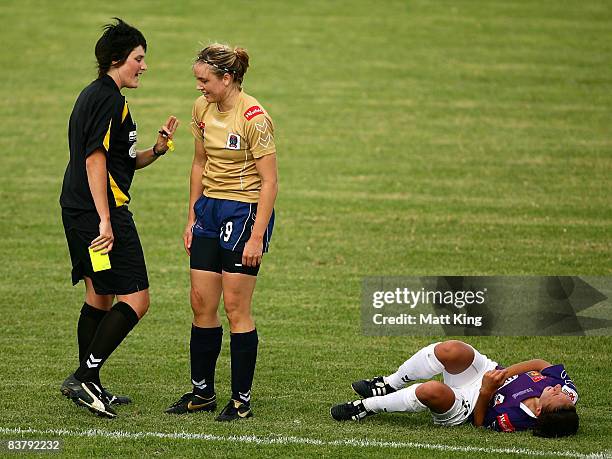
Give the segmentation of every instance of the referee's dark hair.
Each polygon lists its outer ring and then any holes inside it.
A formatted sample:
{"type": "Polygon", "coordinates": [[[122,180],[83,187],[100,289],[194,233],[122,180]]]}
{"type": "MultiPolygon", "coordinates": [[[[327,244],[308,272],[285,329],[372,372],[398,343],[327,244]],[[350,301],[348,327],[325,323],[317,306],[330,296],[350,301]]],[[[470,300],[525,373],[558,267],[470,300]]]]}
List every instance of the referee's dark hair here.
{"type": "Polygon", "coordinates": [[[115,17],[116,23],[112,24],[106,24],[104,27],[104,32],[96,44],[95,49],[95,54],[98,66],[98,76],[101,77],[107,73],[115,62],[115,66],[121,66],[135,47],[142,46],[146,52],[147,47],[146,40],[142,33],[134,27],[128,24],[119,18],[115,17]]]}
{"type": "Polygon", "coordinates": [[[574,405],[550,411],[542,411],[538,417],[533,432],[534,436],[554,438],[555,437],[563,437],[577,434],[579,426],[579,418],[574,405]]]}

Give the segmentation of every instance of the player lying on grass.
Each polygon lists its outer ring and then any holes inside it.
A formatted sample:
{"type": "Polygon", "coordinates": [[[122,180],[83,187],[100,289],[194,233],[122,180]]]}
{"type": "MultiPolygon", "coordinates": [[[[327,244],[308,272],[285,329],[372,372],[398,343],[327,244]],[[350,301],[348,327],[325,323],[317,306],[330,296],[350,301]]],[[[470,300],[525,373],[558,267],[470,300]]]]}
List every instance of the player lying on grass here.
{"type": "Polygon", "coordinates": [[[498,431],[509,432],[532,429],[534,435],[545,437],[559,437],[576,434],[579,422],[575,407],[578,398],[577,389],[562,365],[553,365],[541,359],[526,361],[503,368],[464,342],[451,340],[440,343],[434,343],[420,350],[400,366],[392,375],[354,382],[351,387],[363,398],[331,407],[331,415],[336,420],[359,420],[379,412],[419,412],[429,408],[435,425],[453,426],[469,422],[476,426],[482,426],[498,431]],[[429,379],[442,373],[444,382],[434,381],[414,384],[415,380],[429,379]]]}

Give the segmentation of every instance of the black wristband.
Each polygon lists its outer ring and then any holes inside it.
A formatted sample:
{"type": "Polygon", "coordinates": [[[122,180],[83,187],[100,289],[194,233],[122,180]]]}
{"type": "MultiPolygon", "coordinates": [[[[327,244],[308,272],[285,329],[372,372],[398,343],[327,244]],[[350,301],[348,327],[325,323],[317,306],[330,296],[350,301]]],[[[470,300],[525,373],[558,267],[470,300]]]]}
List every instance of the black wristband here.
{"type": "Polygon", "coordinates": [[[159,157],[165,155],[167,151],[168,150],[161,152],[156,151],[155,146],[157,145],[153,145],[152,150],[152,152],[155,157],[159,157]]]}

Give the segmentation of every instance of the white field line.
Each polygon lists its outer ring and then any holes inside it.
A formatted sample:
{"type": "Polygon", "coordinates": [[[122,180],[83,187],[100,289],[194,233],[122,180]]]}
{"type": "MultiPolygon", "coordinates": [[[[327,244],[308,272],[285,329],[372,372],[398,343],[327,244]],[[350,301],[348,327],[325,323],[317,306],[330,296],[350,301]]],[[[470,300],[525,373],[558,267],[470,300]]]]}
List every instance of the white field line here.
{"type": "Polygon", "coordinates": [[[468,446],[457,446],[437,444],[358,439],[323,440],[314,438],[286,436],[276,436],[232,435],[226,436],[180,432],[167,433],[159,432],[139,432],[113,431],[97,429],[79,430],[53,429],[9,428],[0,427],[0,434],[7,435],[16,435],[27,434],[56,436],[95,437],[135,440],[146,438],[153,438],[177,440],[195,440],[217,442],[232,442],[265,445],[297,444],[323,446],[343,446],[367,448],[381,448],[414,449],[493,454],[511,454],[525,456],[544,456],[567,457],[586,459],[608,459],[612,457],[609,451],[591,453],[587,454],[569,450],[563,451],[555,451],[533,450],[521,448],[491,448],[468,446]]]}

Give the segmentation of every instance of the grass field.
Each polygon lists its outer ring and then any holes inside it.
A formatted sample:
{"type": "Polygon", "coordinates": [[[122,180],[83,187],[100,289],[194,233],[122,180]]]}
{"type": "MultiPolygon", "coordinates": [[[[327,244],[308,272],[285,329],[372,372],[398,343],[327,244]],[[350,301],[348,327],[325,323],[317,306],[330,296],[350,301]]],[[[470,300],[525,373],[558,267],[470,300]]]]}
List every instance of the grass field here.
{"type": "MultiPolygon", "coordinates": [[[[502,363],[538,357],[565,364],[581,392],[579,436],[555,442],[524,433],[502,435],[465,426],[449,429],[433,428],[428,415],[383,415],[358,424],[338,424],[328,416],[329,406],[352,398],[350,381],[389,372],[432,337],[365,337],[359,329],[360,285],[366,275],[612,275],[612,73],[612,10],[608,1],[339,1],[121,2],[1,0],[0,141],[0,438],[62,438],[64,456],[201,457],[461,457],[611,455],[612,431],[611,337],[471,337],[468,342],[502,363]],[[188,176],[193,150],[188,124],[196,92],[190,64],[200,45],[216,40],[246,46],[252,59],[244,88],[262,102],[275,121],[281,184],[271,253],[265,258],[253,304],[261,342],[254,389],[254,419],[222,426],[209,415],[170,418],[162,411],[188,387],[188,345],[190,321],[188,263],[180,239],[186,220],[188,176]],[[93,49],[102,25],[117,15],[139,27],[148,39],[148,71],[139,90],[125,92],[139,128],[140,147],[151,145],[159,124],[172,112],[181,120],[175,152],[135,176],[130,207],[138,225],[148,264],[152,301],[150,312],[107,363],[101,377],[114,392],[130,394],[136,401],[111,421],[99,419],[71,404],[59,394],[59,384],[76,365],[76,324],[82,299],[82,286],[70,288],[68,255],[57,202],[67,158],[67,120],[78,92],[95,77],[93,49]]],[[[229,331],[225,320],[225,343],[216,374],[221,404],[229,395],[229,331]]]]}

